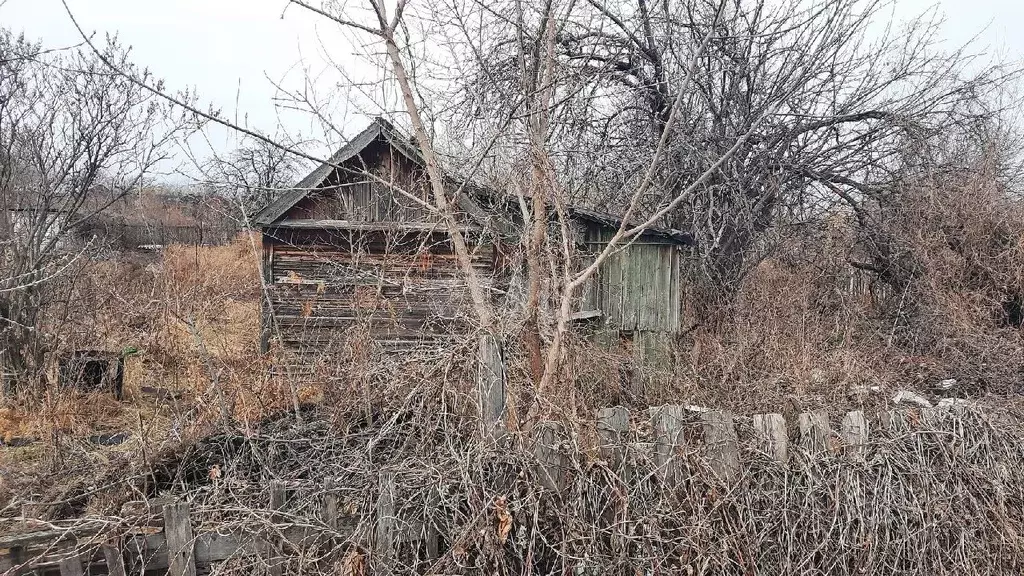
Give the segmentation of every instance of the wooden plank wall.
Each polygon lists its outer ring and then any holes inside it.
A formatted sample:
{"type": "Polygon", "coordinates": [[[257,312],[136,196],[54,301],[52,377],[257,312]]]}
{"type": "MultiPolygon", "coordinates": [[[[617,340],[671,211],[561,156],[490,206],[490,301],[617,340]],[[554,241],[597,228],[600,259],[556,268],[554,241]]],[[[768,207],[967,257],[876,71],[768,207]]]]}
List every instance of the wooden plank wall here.
{"type": "MultiPolygon", "coordinates": [[[[432,205],[428,183],[420,168],[390,147],[379,145],[366,153],[365,165],[354,161],[349,163],[350,168],[341,174],[337,172],[328,179],[328,185],[301,201],[284,215],[285,219],[341,220],[364,223],[440,223],[436,212],[431,211],[413,197],[432,205]]],[[[464,221],[465,215],[459,215],[464,221]]]]}
{"type": "MultiPolygon", "coordinates": [[[[266,276],[275,326],[269,337],[272,343],[278,343],[301,365],[320,355],[329,355],[334,348],[342,343],[351,327],[360,326],[369,338],[392,350],[404,350],[447,337],[464,329],[470,312],[468,288],[453,250],[444,233],[404,232],[400,230],[385,232],[340,232],[270,229],[264,235],[266,276]]],[[[493,266],[493,245],[473,246],[473,263],[482,278],[490,280],[493,266]]]]}
{"type": "MultiPolygon", "coordinates": [[[[677,245],[644,239],[609,257],[596,276],[584,287],[580,306],[582,310],[602,310],[602,324],[595,341],[613,348],[621,345],[624,336],[630,342],[631,352],[641,361],[652,366],[670,367],[673,355],[673,341],[681,326],[681,251],[677,245]]],[[[589,252],[599,252],[614,232],[592,225],[586,232],[586,245],[589,252]]]]}
{"type": "MultiPolygon", "coordinates": [[[[650,331],[676,333],[680,328],[680,250],[675,244],[641,240],[608,258],[597,274],[596,280],[584,289],[582,308],[602,310],[607,326],[630,331],[650,331]]],[[[592,226],[587,232],[586,246],[590,252],[600,251],[613,233],[609,230],[592,226]]]]}

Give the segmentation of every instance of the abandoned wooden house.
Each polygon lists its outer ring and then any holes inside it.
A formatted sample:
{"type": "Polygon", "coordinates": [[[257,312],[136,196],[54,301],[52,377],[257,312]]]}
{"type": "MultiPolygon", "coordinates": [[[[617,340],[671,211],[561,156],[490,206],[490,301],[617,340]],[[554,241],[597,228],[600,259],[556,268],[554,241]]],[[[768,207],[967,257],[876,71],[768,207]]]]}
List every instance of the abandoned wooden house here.
{"type": "MultiPolygon", "coordinates": [[[[468,292],[447,234],[435,213],[423,207],[429,192],[421,156],[412,142],[386,121],[379,118],[324,163],[263,209],[254,219],[261,232],[263,253],[262,271],[269,298],[262,299],[263,349],[276,345],[291,358],[288,364],[308,366],[327,358],[353,334],[361,334],[388,351],[427,346],[465,329],[470,309],[468,292]]],[[[653,229],[607,260],[581,297],[578,313],[606,341],[632,341],[640,351],[660,348],[679,331],[682,249],[692,241],[689,235],[672,230],[653,229]]],[[[510,243],[519,239],[508,234],[508,211],[493,193],[473,186],[457,197],[457,218],[472,253],[472,262],[497,302],[509,298],[508,289],[516,272],[508,259],[510,243]]],[[[579,208],[570,209],[585,250],[598,251],[621,223],[611,216],[579,208]]]]}

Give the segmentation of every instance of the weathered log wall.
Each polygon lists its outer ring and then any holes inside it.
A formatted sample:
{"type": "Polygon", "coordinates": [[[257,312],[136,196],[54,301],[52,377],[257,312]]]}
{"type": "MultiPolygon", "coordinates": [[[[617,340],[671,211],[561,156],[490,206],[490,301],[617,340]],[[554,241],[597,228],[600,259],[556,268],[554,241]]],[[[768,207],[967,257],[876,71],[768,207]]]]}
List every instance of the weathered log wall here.
{"type": "MultiPolygon", "coordinates": [[[[388,350],[407,350],[430,344],[464,331],[470,310],[467,282],[444,232],[400,230],[347,231],[270,229],[264,233],[264,272],[269,294],[270,308],[264,303],[264,322],[270,329],[268,344],[277,344],[292,356],[292,361],[303,365],[316,356],[333,353],[355,327],[361,327],[363,335],[388,350]]],[[[480,277],[489,283],[494,259],[494,248],[488,244],[473,245],[473,264],[480,277]]]]}

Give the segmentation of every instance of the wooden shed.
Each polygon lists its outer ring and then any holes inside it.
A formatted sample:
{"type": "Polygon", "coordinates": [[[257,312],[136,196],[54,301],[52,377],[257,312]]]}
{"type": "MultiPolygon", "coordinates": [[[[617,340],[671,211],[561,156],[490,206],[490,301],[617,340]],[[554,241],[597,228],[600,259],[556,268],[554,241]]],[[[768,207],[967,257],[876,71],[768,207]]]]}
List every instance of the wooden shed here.
{"type": "MultiPolygon", "coordinates": [[[[432,212],[423,208],[430,192],[419,152],[409,140],[385,120],[378,119],[290,190],[265,207],[254,219],[262,233],[262,272],[268,295],[262,306],[263,347],[278,343],[293,365],[307,366],[329,357],[356,330],[386,350],[401,351],[435,345],[464,331],[470,318],[469,295],[445,229],[432,212]]],[[[681,248],[691,242],[689,235],[669,230],[648,230],[641,238],[609,259],[582,297],[578,317],[596,326],[602,335],[650,341],[671,335],[679,330],[681,248]]],[[[504,294],[513,271],[503,265],[502,234],[494,224],[510,213],[487,191],[475,189],[457,198],[458,219],[469,244],[474,264],[496,298],[504,294]]],[[[574,207],[570,210],[580,229],[584,249],[598,250],[620,224],[614,217],[574,207]]]]}
{"type": "MultiPolygon", "coordinates": [[[[651,229],[634,241],[627,244],[607,258],[596,274],[584,288],[577,318],[596,318],[595,338],[609,347],[625,346],[641,359],[664,365],[669,359],[675,337],[682,328],[681,311],[682,307],[683,265],[686,247],[692,244],[691,235],[671,230],[651,229]]],[[[584,227],[584,251],[596,254],[603,250],[620,225],[618,220],[593,213],[585,215],[578,208],[573,210],[584,227]]]]}

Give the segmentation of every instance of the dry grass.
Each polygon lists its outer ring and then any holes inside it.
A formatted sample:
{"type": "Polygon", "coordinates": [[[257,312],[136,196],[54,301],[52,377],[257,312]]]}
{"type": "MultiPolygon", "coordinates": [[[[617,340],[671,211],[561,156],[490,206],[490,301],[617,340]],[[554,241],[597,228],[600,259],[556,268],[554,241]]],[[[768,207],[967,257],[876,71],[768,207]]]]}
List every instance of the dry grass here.
{"type": "MultiPolygon", "coordinates": [[[[43,438],[42,447],[0,451],[0,502],[63,502],[47,512],[53,517],[90,513],[115,515],[124,501],[182,487],[175,478],[203,479],[211,464],[258,456],[238,453],[213,454],[211,443],[223,442],[232,449],[286,438],[282,446],[305,446],[318,455],[258,464],[235,473],[242,498],[259,516],[264,477],[316,479],[329,471],[308,468],[329,450],[339,476],[363,465],[347,491],[369,494],[381,463],[364,458],[363,453],[386,454],[384,465],[408,477],[409,485],[429,480],[406,467],[409,462],[444,479],[463,478],[458,499],[482,498],[472,483],[495,470],[482,463],[503,459],[515,468],[504,480],[529,494],[529,453],[518,449],[498,456],[474,442],[473,339],[452,339],[451,346],[414,358],[387,358],[355,332],[297,393],[300,401],[321,404],[320,414],[279,424],[292,430],[267,432],[265,421],[292,408],[290,383],[270,377],[267,361],[257,353],[259,280],[251,243],[244,236],[231,245],[209,248],[170,246],[156,263],[95,262],[76,280],[74,304],[59,338],[60,348],[140,349],[127,360],[126,403],[101,395],[47,394],[0,411],[0,434],[43,438]],[[92,433],[127,429],[133,436],[124,446],[100,449],[81,440],[92,433]],[[181,392],[180,399],[159,401],[140,392],[145,385],[181,392]],[[112,488],[93,492],[97,483],[108,482],[112,488]],[[223,427],[223,406],[233,422],[223,427]]],[[[1024,288],[1024,223],[1018,203],[997,203],[998,191],[981,186],[933,190],[890,208],[887,233],[917,268],[913,289],[901,294],[850,267],[846,259],[864,258],[862,239],[845,218],[833,219],[784,242],[779,252],[748,276],[724,322],[697,326],[680,341],[674,370],[654,370],[621,351],[608,351],[583,338],[571,339],[560,384],[544,402],[543,415],[563,421],[574,433],[573,459],[579,475],[578,503],[604,484],[593,480],[593,450],[586,430],[594,408],[620,404],[641,409],[660,404],[696,404],[730,409],[742,415],[768,411],[795,412],[823,407],[833,412],[884,406],[897,388],[928,392],[940,379],[955,378],[966,385],[949,393],[974,397],[1016,389],[1024,372],[1021,328],[1007,324],[1004,304],[1024,288]]],[[[829,466],[771,475],[722,500],[744,517],[718,517],[720,508],[693,509],[704,518],[703,538],[716,534],[742,548],[736,518],[765,538],[773,528],[757,519],[766,510],[779,521],[794,510],[771,505],[775,499],[812,497],[822,508],[857,518],[852,503],[831,501],[818,488],[793,489],[791,482],[850,482],[849,467],[829,466]],[[750,494],[762,499],[766,508],[748,507],[750,494]]],[[[636,501],[653,515],[633,519],[661,537],[662,547],[630,557],[630,561],[687,550],[724,569],[734,558],[701,552],[662,530],[662,521],[683,522],[677,500],[636,501]]],[[[952,449],[938,440],[928,445],[902,439],[897,452],[883,452],[884,462],[852,491],[937,461],[932,456],[952,449]]],[[[520,514],[548,514],[536,542],[581,529],[590,510],[557,510],[548,499],[521,495],[520,514]]],[[[513,339],[506,348],[510,391],[517,396],[529,386],[525,358],[513,339]]],[[[981,503],[985,501],[969,464],[943,470],[981,503]]],[[[189,487],[213,518],[223,519],[221,497],[203,483],[189,487]]],[[[603,540],[584,534],[576,553],[613,562],[603,540]]],[[[797,542],[799,521],[789,531],[794,543],[768,562],[788,562],[807,549],[797,542]]],[[[901,526],[918,529],[898,512],[902,503],[881,503],[879,513],[901,526]]],[[[470,512],[460,520],[438,519],[454,534],[471,527],[470,512]]],[[[1015,462],[1019,455],[1001,440],[995,457],[1015,462]]],[[[995,433],[978,419],[971,422],[980,441],[995,433]]],[[[713,487],[697,479],[688,489],[694,499],[713,487]]],[[[479,552],[495,565],[516,560],[479,552]]],[[[813,531],[817,517],[807,513],[804,527],[813,531]]],[[[835,554],[854,554],[833,541],[835,554]]],[[[563,552],[545,548],[553,563],[563,552]]],[[[988,396],[988,406],[1009,402],[988,396]]]]}
{"type": "MultiPolygon", "coordinates": [[[[48,438],[52,430],[81,436],[101,431],[133,429],[140,414],[149,415],[164,403],[144,395],[143,388],[162,389],[180,395],[189,408],[205,413],[217,411],[211,405],[211,375],[215,375],[237,411],[232,415],[242,420],[258,420],[282,406],[267,376],[266,364],[259,354],[259,268],[249,238],[243,235],[227,246],[169,246],[156,260],[98,260],[87,264],[75,279],[70,303],[56,333],[57,341],[51,361],[63,351],[87,348],[113,351],[138,350],[125,359],[124,393],[128,402],[118,403],[108,394],[77,395],[53,390],[5,407],[0,416],[0,435],[48,438]]],[[[50,369],[52,382],[56,375],[55,365],[50,369]]]]}

